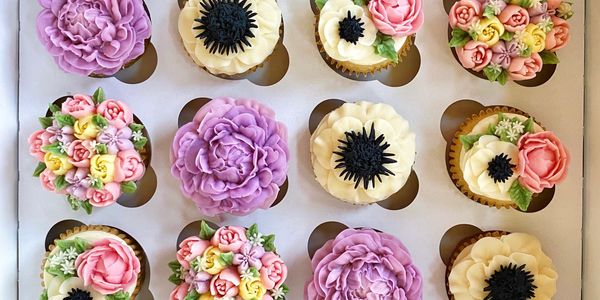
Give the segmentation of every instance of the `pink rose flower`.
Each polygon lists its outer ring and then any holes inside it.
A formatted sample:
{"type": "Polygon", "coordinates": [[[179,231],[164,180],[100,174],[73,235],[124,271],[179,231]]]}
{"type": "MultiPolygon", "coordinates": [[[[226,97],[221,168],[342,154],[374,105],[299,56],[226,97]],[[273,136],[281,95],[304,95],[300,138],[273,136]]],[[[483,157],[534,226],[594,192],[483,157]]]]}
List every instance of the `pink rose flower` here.
{"type": "Polygon", "coordinates": [[[545,188],[550,188],[564,180],[567,175],[568,166],[570,161],[570,156],[559,139],[551,131],[545,131],[532,134],[528,133],[522,136],[518,141],[519,153],[519,162],[517,167],[517,171],[519,175],[519,182],[527,189],[535,193],[540,193],[545,188]]]}
{"type": "Polygon", "coordinates": [[[265,294],[262,299],[263,300],[273,300],[273,299],[270,295],[266,294],[265,294]]]}
{"type": "Polygon", "coordinates": [[[93,244],[91,248],[76,258],[77,276],[83,280],[85,286],[90,286],[97,291],[105,295],[112,294],[121,291],[125,291],[136,285],[139,273],[141,272],[140,262],[131,248],[119,241],[112,239],[104,239],[93,244]]]}
{"type": "Polygon", "coordinates": [[[371,0],[368,5],[369,11],[371,12],[374,24],[378,30],[385,34],[392,36],[399,36],[399,37],[412,35],[418,31],[424,22],[424,14],[421,0],[371,0]]]}
{"type": "Polygon", "coordinates": [[[169,300],[184,300],[188,292],[190,287],[189,284],[185,283],[183,283],[178,286],[170,293],[169,300]]]}
{"type": "Polygon", "coordinates": [[[71,97],[70,97],[62,104],[61,111],[64,114],[72,115],[74,118],[79,119],[89,115],[95,114],[96,108],[95,104],[90,96],[79,94],[77,94],[71,97]]]}
{"type": "Polygon", "coordinates": [[[228,268],[213,277],[210,284],[210,294],[216,298],[233,297],[238,296],[239,290],[240,278],[236,271],[232,268],[228,268]]]}
{"type": "Polygon", "coordinates": [[[449,13],[449,23],[452,29],[457,27],[465,31],[468,31],[470,26],[474,23],[480,19],[482,12],[482,7],[481,3],[475,0],[460,0],[453,5],[449,13]]]}
{"type": "Polygon", "coordinates": [[[477,72],[481,71],[490,63],[493,54],[491,49],[489,49],[488,45],[482,42],[474,41],[470,41],[462,48],[458,48],[456,49],[459,60],[461,62],[462,66],[468,69],[471,69],[477,72]]]}
{"type": "Polygon", "coordinates": [[[97,108],[97,113],[104,117],[108,122],[109,124],[115,126],[118,130],[126,126],[127,126],[133,122],[133,115],[128,106],[124,103],[120,101],[110,99],[101,103],[97,108]]]}
{"type": "Polygon", "coordinates": [[[268,252],[262,257],[261,261],[263,265],[260,271],[260,276],[265,288],[270,289],[279,288],[283,284],[287,277],[288,272],[287,267],[279,256],[272,252],[268,252]]]}
{"type": "Polygon", "coordinates": [[[41,148],[50,144],[49,139],[49,134],[44,130],[38,130],[31,134],[28,139],[29,147],[29,153],[37,159],[42,162],[44,161],[44,157],[45,153],[41,148]]]}
{"type": "Polygon", "coordinates": [[[89,187],[86,193],[86,196],[92,206],[97,207],[105,207],[110,205],[116,202],[121,195],[121,188],[119,183],[112,182],[104,184],[103,189],[99,190],[89,187]]]}
{"type": "Polygon", "coordinates": [[[513,58],[510,65],[508,69],[509,78],[516,81],[525,80],[531,79],[536,77],[537,73],[541,71],[543,66],[543,61],[538,53],[533,53],[531,57],[517,57],[513,58]]]}
{"type": "Polygon", "coordinates": [[[549,51],[556,51],[562,48],[567,45],[570,39],[570,26],[568,22],[564,19],[553,16],[551,16],[554,26],[547,34],[546,37],[546,44],[545,49],[549,51]]]}
{"type": "Polygon", "coordinates": [[[526,26],[530,23],[530,17],[528,11],[524,8],[520,6],[516,5],[509,5],[499,14],[498,18],[508,32],[515,32],[524,30],[526,26]]]}
{"type": "Polygon", "coordinates": [[[73,165],[78,168],[88,168],[90,165],[90,160],[95,153],[95,149],[91,146],[91,141],[87,140],[75,140],[70,143],[67,149],[67,154],[69,157],[69,162],[73,165]]]}
{"type": "Polygon", "coordinates": [[[179,249],[176,254],[177,260],[185,269],[191,268],[189,262],[197,257],[202,255],[205,250],[210,246],[210,243],[195,236],[192,236],[182,241],[179,246],[179,249]]]}
{"type": "Polygon", "coordinates": [[[118,152],[117,156],[115,160],[115,165],[114,180],[117,182],[136,181],[142,178],[145,172],[145,166],[142,159],[137,151],[133,149],[124,151],[118,152]]]}
{"type": "Polygon", "coordinates": [[[246,229],[236,226],[228,226],[226,227],[222,227],[217,230],[211,240],[212,245],[219,248],[221,251],[226,252],[232,251],[237,253],[247,240],[246,233],[246,229]]]}
{"type": "Polygon", "coordinates": [[[39,177],[42,187],[47,190],[51,192],[56,192],[56,189],[54,183],[56,176],[51,170],[47,168],[41,173],[39,177]]]}

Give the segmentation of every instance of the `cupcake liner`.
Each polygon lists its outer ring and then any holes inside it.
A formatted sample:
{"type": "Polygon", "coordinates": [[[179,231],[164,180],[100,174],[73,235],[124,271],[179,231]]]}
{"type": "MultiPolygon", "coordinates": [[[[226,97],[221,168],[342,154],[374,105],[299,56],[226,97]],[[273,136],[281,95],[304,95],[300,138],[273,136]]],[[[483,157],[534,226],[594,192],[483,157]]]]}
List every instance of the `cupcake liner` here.
{"type": "MultiPolygon", "coordinates": [[[[462,149],[462,145],[460,141],[460,135],[468,135],[477,123],[490,116],[500,113],[509,113],[521,115],[529,119],[530,115],[516,108],[505,106],[488,106],[477,114],[474,114],[460,125],[459,129],[455,134],[450,146],[449,154],[448,152],[451,179],[461,192],[470,199],[481,204],[499,209],[504,208],[517,208],[516,204],[511,201],[503,201],[480,195],[474,193],[469,189],[468,185],[464,179],[462,171],[460,167],[460,156],[462,149]]],[[[545,127],[538,122],[534,118],[534,122],[543,128],[545,127]]],[[[534,198],[538,195],[534,194],[534,198]]]]}
{"type": "Polygon", "coordinates": [[[124,241],[128,246],[132,248],[134,253],[140,262],[140,273],[138,276],[135,290],[132,292],[130,300],[135,300],[141,289],[142,282],[144,281],[145,275],[145,266],[144,257],[142,253],[141,248],[136,241],[128,235],[115,228],[103,225],[83,225],[69,230],[59,235],[59,239],[56,239],[49,247],[49,251],[46,251],[42,260],[41,269],[42,271],[40,276],[42,280],[42,287],[47,288],[44,284],[44,271],[48,257],[56,247],[56,241],[67,239],[79,233],[90,231],[102,231],[116,236],[124,241]]]}

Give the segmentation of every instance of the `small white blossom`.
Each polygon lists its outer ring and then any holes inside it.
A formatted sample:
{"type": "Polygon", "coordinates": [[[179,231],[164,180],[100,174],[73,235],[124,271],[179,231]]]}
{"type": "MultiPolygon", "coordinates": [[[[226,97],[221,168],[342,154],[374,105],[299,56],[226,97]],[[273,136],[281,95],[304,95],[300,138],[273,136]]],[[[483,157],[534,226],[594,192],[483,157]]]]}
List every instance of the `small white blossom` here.
{"type": "Polygon", "coordinates": [[[62,141],[59,145],[59,151],[62,153],[67,153],[67,148],[68,150],[69,143],[62,143],[62,141]]]}
{"type": "Polygon", "coordinates": [[[74,275],[75,273],[75,261],[73,260],[66,260],[59,266],[61,266],[60,269],[65,275],[74,275]]]}
{"type": "Polygon", "coordinates": [[[478,20],[469,25],[468,31],[470,34],[473,33],[481,32],[483,29],[483,27],[481,25],[479,20],[478,20]]]}
{"type": "Polygon", "coordinates": [[[501,121],[500,121],[497,126],[497,130],[501,130],[502,131],[507,130],[511,127],[511,123],[510,120],[506,119],[505,119],[501,121]]]}
{"type": "Polygon", "coordinates": [[[497,15],[499,15],[502,11],[505,6],[506,6],[506,2],[503,0],[489,0],[487,4],[490,7],[494,10],[494,14],[497,15]]]}
{"type": "Polygon", "coordinates": [[[251,245],[254,246],[263,246],[264,241],[265,241],[262,234],[261,233],[257,233],[250,236],[249,235],[248,239],[251,245]]]}
{"type": "Polygon", "coordinates": [[[59,255],[53,255],[49,257],[48,262],[50,267],[55,267],[61,264],[64,259],[64,257],[59,255]]]}
{"type": "Polygon", "coordinates": [[[516,141],[518,136],[518,135],[513,129],[509,129],[506,133],[507,134],[507,138],[511,141],[516,141]]]}
{"type": "Polygon", "coordinates": [[[496,64],[492,62],[489,66],[495,71],[499,73],[501,73],[503,69],[501,65],[500,64],[496,64]]]}
{"type": "Polygon", "coordinates": [[[279,288],[272,290],[271,294],[272,298],[276,300],[281,299],[285,296],[285,292],[283,291],[283,287],[279,287],[279,288]]]}
{"type": "Polygon", "coordinates": [[[525,131],[524,130],[525,127],[522,122],[518,121],[514,121],[512,125],[512,129],[518,134],[520,135],[521,134],[525,131]]]}
{"type": "Polygon", "coordinates": [[[226,296],[224,297],[220,297],[222,298],[215,297],[214,300],[235,300],[235,298],[233,297],[226,296]]]}
{"type": "Polygon", "coordinates": [[[240,274],[240,278],[246,280],[252,280],[250,279],[254,278],[254,274],[252,273],[250,269],[247,269],[240,274]]]}
{"type": "Polygon", "coordinates": [[[143,137],[143,135],[141,131],[136,131],[132,133],[133,142],[134,141],[138,141],[142,139],[143,137]]]}
{"type": "Polygon", "coordinates": [[[90,148],[95,150],[96,146],[97,146],[97,142],[96,140],[92,140],[90,143],[90,148]]]}
{"type": "Polygon", "coordinates": [[[71,260],[72,260],[76,259],[78,255],[77,251],[74,247],[70,247],[65,251],[64,252],[66,259],[71,260]]]}

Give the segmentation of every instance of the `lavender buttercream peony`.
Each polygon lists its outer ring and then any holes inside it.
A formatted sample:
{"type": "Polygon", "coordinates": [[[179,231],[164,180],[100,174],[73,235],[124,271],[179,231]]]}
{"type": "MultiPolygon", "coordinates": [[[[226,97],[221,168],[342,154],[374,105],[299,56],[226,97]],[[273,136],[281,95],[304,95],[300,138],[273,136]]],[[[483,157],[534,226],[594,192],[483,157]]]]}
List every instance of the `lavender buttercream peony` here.
{"type": "Polygon", "coordinates": [[[347,229],[342,232],[333,240],[326,242],[324,246],[316,252],[312,260],[313,276],[307,284],[304,296],[304,300],[350,299],[422,300],[422,278],[419,271],[413,263],[409,253],[405,246],[397,239],[391,235],[384,233],[380,233],[371,229],[347,229]]]}
{"type": "Polygon", "coordinates": [[[54,58],[59,67],[67,72],[88,76],[93,75],[112,76],[128,63],[134,60],[143,54],[145,50],[145,41],[151,37],[151,21],[146,11],[142,0],[38,0],[43,9],[37,18],[37,30],[39,38],[43,45],[54,58]]]}
{"type": "Polygon", "coordinates": [[[192,199],[203,214],[213,216],[225,213],[236,215],[246,215],[259,208],[266,209],[275,201],[281,185],[285,182],[289,158],[287,140],[287,130],[285,125],[275,120],[273,111],[256,101],[230,98],[217,98],[202,107],[191,122],[183,126],[177,132],[171,148],[172,174],[181,181],[181,190],[185,196],[192,199]]]}

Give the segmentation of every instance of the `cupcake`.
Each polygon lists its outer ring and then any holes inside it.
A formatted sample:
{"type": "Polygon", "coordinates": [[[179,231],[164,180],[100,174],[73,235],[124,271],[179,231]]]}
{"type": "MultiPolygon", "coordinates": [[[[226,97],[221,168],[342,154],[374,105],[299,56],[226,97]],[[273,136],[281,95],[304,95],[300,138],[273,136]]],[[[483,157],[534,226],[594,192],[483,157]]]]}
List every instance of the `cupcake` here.
{"type": "Polygon", "coordinates": [[[112,299],[135,300],[140,289],[144,272],[140,262],[142,258],[140,251],[131,238],[115,229],[107,226],[82,226],[65,232],[50,246],[42,265],[42,274],[44,290],[40,299],[56,300],[63,299],[81,299],[108,300],[112,299]]]}
{"type": "Polygon", "coordinates": [[[100,77],[112,76],[120,70],[133,64],[144,53],[152,33],[150,17],[142,0],[121,0],[117,1],[101,0],[38,0],[43,9],[37,18],[37,31],[39,39],[61,69],[66,72],[85,76],[100,77]]]}
{"type": "Polygon", "coordinates": [[[394,299],[421,300],[423,296],[422,284],[423,280],[417,267],[413,264],[412,259],[406,247],[397,239],[391,235],[370,229],[345,229],[333,240],[327,241],[322,248],[318,249],[312,259],[313,274],[305,287],[304,300],[347,299],[394,299]]]}
{"type": "Polygon", "coordinates": [[[284,124],[275,120],[275,113],[263,104],[253,100],[237,99],[224,97],[214,99],[201,107],[192,120],[177,131],[171,150],[172,174],[179,180],[182,193],[193,201],[203,215],[213,216],[225,213],[241,216],[246,215],[260,208],[267,209],[275,202],[280,189],[286,180],[289,157],[287,139],[287,130],[284,124]]]}
{"type": "Polygon", "coordinates": [[[483,233],[469,239],[457,247],[453,255],[452,260],[447,269],[447,289],[450,300],[480,300],[484,299],[497,300],[509,300],[523,299],[550,300],[556,294],[556,281],[558,276],[552,261],[542,250],[540,242],[533,236],[522,233],[509,233],[495,231],[483,233]]]}
{"type": "Polygon", "coordinates": [[[248,228],[229,226],[218,228],[212,228],[206,223],[202,221],[199,235],[187,238],[180,243],[176,256],[177,260],[170,262],[169,267],[173,273],[168,280],[178,286],[170,294],[169,300],[201,299],[280,300],[284,300],[289,290],[285,283],[288,273],[287,266],[276,252],[274,235],[264,235],[259,232],[256,223],[248,228]]]}
{"type": "Polygon", "coordinates": [[[457,132],[450,148],[450,172],[453,180],[459,189],[471,199],[485,205],[501,208],[516,207],[523,211],[527,210],[535,195],[547,188],[551,188],[565,179],[570,159],[569,154],[562,143],[554,133],[546,130],[531,117],[522,111],[507,106],[493,106],[485,109],[465,121],[457,132]]]}
{"type": "Polygon", "coordinates": [[[134,193],[137,188],[136,182],[143,177],[146,167],[145,160],[149,161],[149,151],[148,140],[143,125],[134,121],[134,115],[126,104],[120,101],[106,98],[102,89],[98,89],[93,95],[76,94],[51,104],[47,116],[38,118],[43,128],[31,134],[28,140],[30,154],[39,162],[33,175],[39,177],[42,187],[49,191],[64,195],[73,210],[84,209],[89,215],[94,208],[109,206],[116,202],[123,193],[134,193]]]}
{"type": "Polygon", "coordinates": [[[375,0],[369,1],[357,0],[316,0],[315,3],[318,8],[315,30],[318,47],[330,64],[343,71],[365,75],[388,67],[397,64],[407,53],[413,41],[415,33],[420,29],[424,20],[423,5],[421,0],[375,0]]]}
{"type": "Polygon", "coordinates": [[[570,39],[570,26],[567,20],[573,15],[572,2],[559,0],[547,1],[515,1],[493,0],[488,1],[470,0],[458,0],[449,11],[449,24],[452,30],[449,46],[455,49],[458,58],[463,67],[478,73],[493,82],[498,82],[504,85],[508,80],[521,81],[535,78],[545,64],[557,64],[559,60],[555,52],[566,46],[570,39]]]}
{"type": "Polygon", "coordinates": [[[337,198],[353,204],[369,204],[386,199],[400,190],[406,182],[411,172],[415,159],[416,144],[415,139],[415,134],[410,131],[408,122],[395,111],[390,105],[365,102],[346,103],[326,115],[321,121],[310,140],[310,149],[312,166],[318,182],[328,193],[337,198]]]}
{"type": "Polygon", "coordinates": [[[225,77],[237,75],[245,75],[254,71],[271,55],[282,36],[283,27],[281,10],[275,0],[188,0],[180,13],[178,24],[179,32],[186,51],[196,64],[214,75],[225,77]]]}

